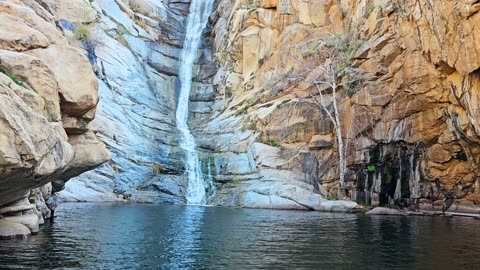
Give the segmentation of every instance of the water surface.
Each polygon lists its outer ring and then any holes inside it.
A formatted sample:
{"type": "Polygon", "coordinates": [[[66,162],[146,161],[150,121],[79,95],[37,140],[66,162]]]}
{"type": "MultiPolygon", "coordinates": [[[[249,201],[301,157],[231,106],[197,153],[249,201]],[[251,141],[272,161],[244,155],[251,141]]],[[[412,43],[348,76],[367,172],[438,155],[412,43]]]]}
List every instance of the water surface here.
{"type": "Polygon", "coordinates": [[[0,241],[0,269],[7,269],[480,269],[480,221],[467,218],[416,217],[372,217],[360,215],[294,211],[280,211],[187,206],[140,205],[113,204],[63,204],[58,208],[56,221],[43,226],[39,234],[26,240],[0,241]]]}

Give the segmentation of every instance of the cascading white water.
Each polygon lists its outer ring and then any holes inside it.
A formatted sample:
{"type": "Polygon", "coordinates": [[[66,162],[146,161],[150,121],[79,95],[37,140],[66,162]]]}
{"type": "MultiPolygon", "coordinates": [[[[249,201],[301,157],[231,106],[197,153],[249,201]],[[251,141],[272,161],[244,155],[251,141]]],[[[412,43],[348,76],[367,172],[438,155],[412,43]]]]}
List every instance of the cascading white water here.
{"type": "Polygon", "coordinates": [[[193,67],[195,58],[196,58],[201,41],[202,33],[205,28],[213,6],[214,0],[192,0],[190,7],[189,15],[187,19],[186,35],[180,60],[181,64],[179,72],[179,77],[181,84],[180,92],[176,114],[176,124],[181,133],[180,147],[184,149],[186,153],[185,161],[188,180],[188,185],[186,194],[187,204],[205,204],[206,184],[202,176],[195,140],[190,131],[187,122],[188,121],[189,97],[192,86],[193,67]]]}

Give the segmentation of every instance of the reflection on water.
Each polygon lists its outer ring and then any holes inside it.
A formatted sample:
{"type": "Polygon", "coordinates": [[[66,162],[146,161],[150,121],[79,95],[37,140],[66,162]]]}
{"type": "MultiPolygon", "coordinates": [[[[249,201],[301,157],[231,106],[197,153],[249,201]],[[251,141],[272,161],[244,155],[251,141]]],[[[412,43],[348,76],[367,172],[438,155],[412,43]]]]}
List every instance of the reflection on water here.
{"type": "Polygon", "coordinates": [[[279,211],[188,206],[65,204],[58,209],[58,217],[54,222],[44,226],[40,234],[27,240],[0,241],[0,269],[7,269],[477,269],[480,264],[480,240],[479,221],[473,219],[428,217],[370,217],[359,215],[291,211],[279,211]]]}

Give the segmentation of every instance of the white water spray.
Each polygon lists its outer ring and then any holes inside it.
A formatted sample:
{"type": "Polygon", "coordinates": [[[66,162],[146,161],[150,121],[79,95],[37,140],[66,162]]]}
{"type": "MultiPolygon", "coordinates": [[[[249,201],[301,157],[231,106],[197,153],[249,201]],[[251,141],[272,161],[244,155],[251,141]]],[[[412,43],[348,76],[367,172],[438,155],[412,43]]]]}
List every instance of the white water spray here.
{"type": "Polygon", "coordinates": [[[176,114],[176,124],[181,133],[182,137],[180,141],[180,146],[186,151],[186,158],[185,162],[188,179],[188,185],[186,194],[187,204],[205,204],[206,184],[202,176],[201,170],[199,162],[196,143],[190,131],[187,123],[188,119],[189,99],[190,93],[192,86],[193,66],[201,41],[202,33],[205,28],[213,6],[214,0],[192,0],[190,7],[189,15],[187,19],[186,35],[180,60],[181,64],[179,72],[179,77],[181,84],[180,92],[176,114]]]}

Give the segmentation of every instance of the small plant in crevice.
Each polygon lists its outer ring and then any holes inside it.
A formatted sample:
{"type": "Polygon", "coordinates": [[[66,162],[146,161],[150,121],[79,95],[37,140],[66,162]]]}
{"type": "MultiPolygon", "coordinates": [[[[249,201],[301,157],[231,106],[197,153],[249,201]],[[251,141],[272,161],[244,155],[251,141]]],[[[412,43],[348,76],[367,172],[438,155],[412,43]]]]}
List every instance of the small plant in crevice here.
{"type": "Polygon", "coordinates": [[[7,73],[9,74],[6,74],[14,83],[22,87],[24,87],[24,83],[20,78],[18,75],[11,73],[7,73]]]}
{"type": "Polygon", "coordinates": [[[83,129],[87,129],[87,127],[89,123],[90,122],[88,122],[84,119],[80,119],[79,122],[79,127],[83,129]]]}
{"type": "Polygon", "coordinates": [[[56,122],[58,120],[49,102],[43,97],[42,96],[44,103],[44,108],[47,113],[47,120],[50,122],[56,122]]]}
{"type": "Polygon", "coordinates": [[[117,174],[121,172],[122,171],[120,166],[116,164],[115,163],[112,167],[115,173],[117,174]]]}
{"type": "Polygon", "coordinates": [[[261,67],[266,61],[268,61],[273,54],[274,53],[268,52],[263,56],[263,57],[258,59],[258,63],[261,67]]]}
{"type": "Polygon", "coordinates": [[[237,114],[237,116],[240,115],[246,114],[251,107],[255,104],[257,100],[255,99],[251,99],[247,101],[247,105],[242,108],[237,114]]]}
{"type": "Polygon", "coordinates": [[[261,7],[261,4],[257,3],[256,3],[248,2],[250,3],[246,3],[242,5],[242,9],[248,9],[248,10],[252,9],[256,9],[261,7]]]}
{"type": "Polygon", "coordinates": [[[122,45],[127,46],[129,45],[128,40],[122,35],[118,35],[116,39],[118,41],[122,44],[122,45]]]}
{"type": "Polygon", "coordinates": [[[156,163],[156,164],[152,166],[151,171],[154,174],[161,174],[164,170],[164,166],[162,164],[158,163],[156,163]]]}
{"type": "Polygon", "coordinates": [[[370,165],[367,166],[367,171],[370,172],[375,172],[376,168],[375,170],[375,165],[370,164],[370,165]]]}
{"type": "Polygon", "coordinates": [[[74,31],[75,36],[78,40],[85,41],[90,39],[91,37],[91,31],[89,27],[86,25],[82,24],[78,26],[77,26],[74,31]]]}
{"type": "Polygon", "coordinates": [[[249,127],[248,123],[244,122],[243,122],[241,127],[241,131],[244,132],[247,130],[248,130],[248,125],[249,127]]]}
{"type": "Polygon", "coordinates": [[[276,108],[278,109],[282,107],[284,105],[290,102],[292,100],[288,99],[283,100],[280,104],[278,104],[276,108]]]}
{"type": "Polygon", "coordinates": [[[307,58],[315,56],[319,54],[319,52],[317,50],[313,49],[309,49],[305,51],[302,54],[302,58],[307,58]]]}
{"type": "Polygon", "coordinates": [[[334,201],[338,200],[338,194],[334,193],[332,193],[328,198],[328,200],[334,200],[334,201]]]}
{"type": "Polygon", "coordinates": [[[280,147],[281,145],[277,140],[273,139],[269,139],[262,141],[262,143],[275,147],[280,147]]]}
{"type": "Polygon", "coordinates": [[[260,106],[260,108],[268,108],[272,106],[273,106],[274,103],[272,102],[268,103],[267,103],[260,106]]]}

